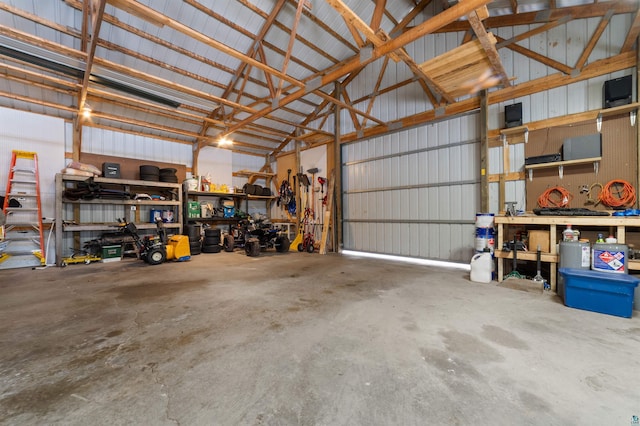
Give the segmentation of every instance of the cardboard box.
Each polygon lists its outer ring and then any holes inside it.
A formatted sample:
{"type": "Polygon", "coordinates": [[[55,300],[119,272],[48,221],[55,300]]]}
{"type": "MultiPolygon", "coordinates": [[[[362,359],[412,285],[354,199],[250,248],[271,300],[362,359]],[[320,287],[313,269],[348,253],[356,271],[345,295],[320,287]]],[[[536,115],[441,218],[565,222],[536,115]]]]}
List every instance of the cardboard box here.
{"type": "Polygon", "coordinates": [[[569,307],[628,318],[632,316],[634,293],[640,279],[635,276],[571,268],[560,268],[559,271],[564,279],[565,305],[569,307]]]}
{"type": "Polygon", "coordinates": [[[549,231],[539,230],[529,230],[528,233],[529,242],[528,243],[528,247],[529,251],[533,252],[537,251],[538,244],[540,246],[541,252],[547,253],[550,252],[550,235],[549,231]]]}

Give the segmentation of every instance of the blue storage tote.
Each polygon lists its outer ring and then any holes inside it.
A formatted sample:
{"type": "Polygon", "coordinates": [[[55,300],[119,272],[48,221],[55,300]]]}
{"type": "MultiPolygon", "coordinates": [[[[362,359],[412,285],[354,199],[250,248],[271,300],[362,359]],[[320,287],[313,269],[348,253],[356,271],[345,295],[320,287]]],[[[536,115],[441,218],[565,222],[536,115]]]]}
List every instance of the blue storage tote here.
{"type": "Polygon", "coordinates": [[[632,275],[611,273],[571,268],[560,268],[559,272],[564,278],[565,305],[569,307],[597,312],[611,315],[630,318],[632,315],[634,291],[640,281],[640,279],[632,275]]]}

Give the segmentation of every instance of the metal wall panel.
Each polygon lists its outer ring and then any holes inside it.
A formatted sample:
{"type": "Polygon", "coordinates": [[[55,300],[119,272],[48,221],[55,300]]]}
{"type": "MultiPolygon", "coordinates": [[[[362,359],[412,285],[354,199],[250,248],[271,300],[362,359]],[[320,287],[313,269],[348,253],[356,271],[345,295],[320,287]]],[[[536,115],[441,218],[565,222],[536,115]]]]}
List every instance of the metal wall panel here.
{"type": "Polygon", "coordinates": [[[407,256],[468,262],[473,251],[475,214],[479,205],[479,142],[475,133],[477,118],[476,114],[398,132],[343,146],[343,192],[344,246],[348,249],[407,256]]]}
{"type": "MultiPolygon", "coordinates": [[[[92,127],[84,127],[82,151],[88,153],[171,163],[183,164],[190,168],[192,164],[192,149],[190,145],[155,139],[149,137],[118,132],[92,127]]],[[[66,123],[66,147],[68,153],[72,151],[72,123],[66,123]]]]}

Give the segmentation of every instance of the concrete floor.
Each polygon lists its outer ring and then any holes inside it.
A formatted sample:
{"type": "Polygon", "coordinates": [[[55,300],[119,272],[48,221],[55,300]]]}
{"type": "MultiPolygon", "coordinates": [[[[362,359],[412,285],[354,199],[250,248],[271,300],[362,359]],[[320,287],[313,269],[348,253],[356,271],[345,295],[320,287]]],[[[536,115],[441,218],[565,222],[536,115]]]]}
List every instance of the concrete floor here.
{"type": "Polygon", "coordinates": [[[563,307],[558,298],[470,282],[465,272],[334,255],[264,253],[255,259],[238,252],[194,256],[190,262],[150,266],[132,259],[115,263],[0,271],[0,424],[298,425],[575,424],[584,425],[629,425],[640,412],[640,315],[627,319],[563,307]]]}

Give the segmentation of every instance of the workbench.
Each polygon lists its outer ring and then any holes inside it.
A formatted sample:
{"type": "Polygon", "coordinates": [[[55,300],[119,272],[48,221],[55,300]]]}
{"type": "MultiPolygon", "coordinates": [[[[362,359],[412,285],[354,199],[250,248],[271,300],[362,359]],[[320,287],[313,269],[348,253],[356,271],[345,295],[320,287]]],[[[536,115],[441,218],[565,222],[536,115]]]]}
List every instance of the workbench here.
{"type": "MultiPolygon", "coordinates": [[[[627,228],[640,228],[640,217],[634,216],[546,216],[525,215],[521,216],[495,216],[494,221],[497,226],[497,238],[494,255],[497,260],[497,278],[499,283],[504,280],[505,261],[513,258],[513,252],[502,250],[508,230],[511,226],[543,228],[548,228],[550,240],[550,251],[541,253],[541,261],[550,264],[550,277],[549,282],[552,291],[556,291],[558,255],[557,246],[559,235],[557,227],[561,226],[561,232],[569,223],[575,228],[594,228],[594,230],[601,230],[605,233],[615,235],[619,244],[625,244],[627,228]]],[[[537,253],[534,249],[527,251],[518,251],[516,260],[537,261],[537,253]]],[[[628,266],[630,270],[640,270],[640,260],[628,259],[628,266]]]]}

